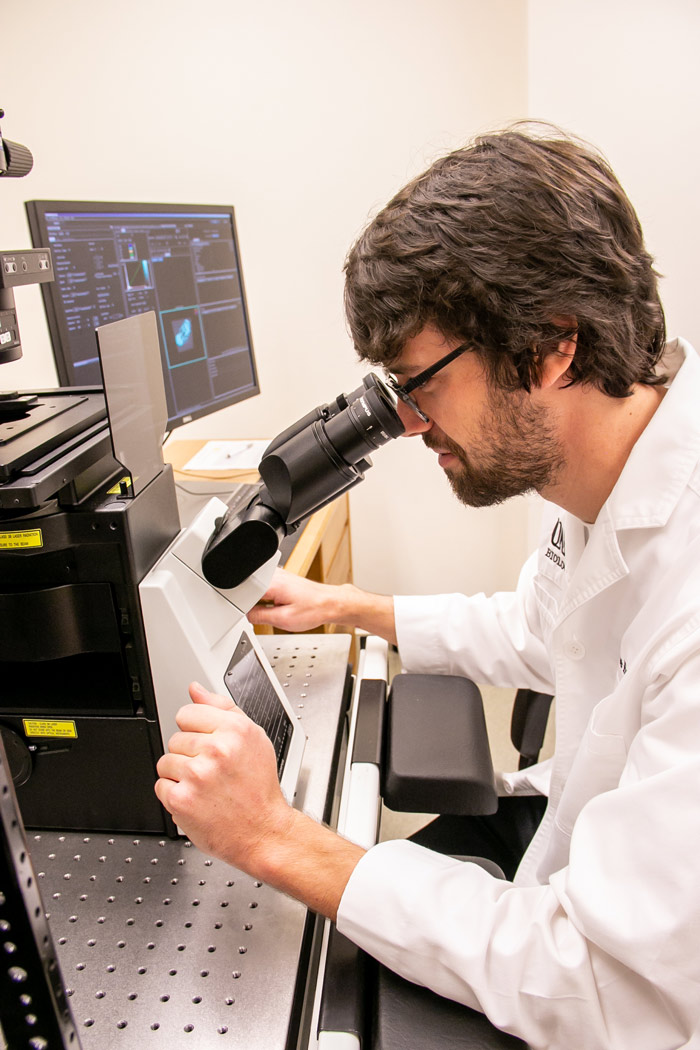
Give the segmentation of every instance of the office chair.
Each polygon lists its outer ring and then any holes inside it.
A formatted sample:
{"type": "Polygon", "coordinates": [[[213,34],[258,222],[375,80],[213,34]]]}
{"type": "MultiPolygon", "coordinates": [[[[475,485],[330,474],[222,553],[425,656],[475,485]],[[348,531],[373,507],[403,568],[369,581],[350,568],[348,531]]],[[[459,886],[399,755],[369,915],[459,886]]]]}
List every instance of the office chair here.
{"type": "MultiPolygon", "coordinates": [[[[498,802],[481,698],[478,688],[466,678],[431,675],[396,675],[387,701],[386,681],[378,674],[376,656],[383,643],[369,638],[367,648],[374,651],[359,668],[355,720],[349,768],[349,791],[367,792],[367,781],[376,778],[378,793],[390,810],[451,814],[485,814],[495,812],[498,802]]],[[[423,987],[408,982],[365,954],[329,924],[323,990],[319,995],[318,1050],[460,1050],[527,1050],[527,1043],[495,1028],[482,1013],[444,998],[423,987]]],[[[521,688],[515,695],[511,724],[511,739],[519,755],[519,769],[535,763],[543,742],[552,696],[521,688]]],[[[352,816],[353,802],[346,799],[343,833],[367,846],[377,839],[379,808],[358,819],[352,816]]],[[[503,875],[490,861],[470,857],[498,877],[503,875]]]]}

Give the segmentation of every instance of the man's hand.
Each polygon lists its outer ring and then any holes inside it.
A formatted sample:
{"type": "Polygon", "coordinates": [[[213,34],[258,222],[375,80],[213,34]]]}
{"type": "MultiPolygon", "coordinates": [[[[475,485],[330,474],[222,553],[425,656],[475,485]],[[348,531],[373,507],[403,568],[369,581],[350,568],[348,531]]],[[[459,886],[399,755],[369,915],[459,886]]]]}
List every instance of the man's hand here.
{"type": "Polygon", "coordinates": [[[215,695],[194,682],[189,688],[193,704],[181,708],[176,718],[180,731],[169,740],[169,753],[161,757],[156,768],[160,777],[155,787],[157,796],[192,842],[205,852],[219,857],[249,873],[257,875],[264,863],[264,852],[268,839],[283,838],[294,817],[280,790],[273,746],[263,730],[253,722],[231,700],[215,695]]]}
{"type": "Polygon", "coordinates": [[[393,598],[369,593],[350,584],[336,585],[321,584],[277,568],[268,591],[247,615],[251,624],[268,624],[287,631],[298,632],[310,630],[323,624],[334,624],[361,628],[386,639],[392,644],[396,644],[396,630],[394,617],[393,598]]]}
{"type": "Polygon", "coordinates": [[[173,735],[169,743],[170,752],[160,758],[155,793],[181,829],[197,847],[300,900],[309,907],[334,920],[347,881],[365,851],[288,805],[279,788],[274,750],[265,733],[232,702],[195,684],[189,686],[193,704],[180,709],[176,719],[181,731],[173,735]]]}
{"type": "Polygon", "coordinates": [[[295,632],[310,630],[325,623],[337,622],[334,617],[342,614],[342,601],[341,588],[315,582],[277,568],[274,574],[270,587],[262,599],[247,615],[252,624],[265,624],[295,632]]]}

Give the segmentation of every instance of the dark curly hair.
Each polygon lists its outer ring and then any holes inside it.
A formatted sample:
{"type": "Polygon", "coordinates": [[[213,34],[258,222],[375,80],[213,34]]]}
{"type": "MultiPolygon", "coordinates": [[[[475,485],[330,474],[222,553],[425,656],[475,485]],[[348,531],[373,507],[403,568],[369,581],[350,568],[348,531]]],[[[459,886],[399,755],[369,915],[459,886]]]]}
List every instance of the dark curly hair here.
{"type": "Polygon", "coordinates": [[[440,159],[398,193],[362,233],[346,259],[345,304],[350,331],[360,358],[391,368],[407,340],[431,324],[447,338],[469,343],[483,358],[494,381],[504,389],[530,389],[539,379],[542,359],[573,331],[565,319],[574,317],[578,348],[569,371],[570,383],[590,383],[612,397],[626,397],[635,383],[658,384],[664,379],[654,372],[665,343],[665,322],[651,257],[646,250],[638,217],[607,162],[589,146],[548,125],[518,125],[476,138],[473,143],[440,159]]]}

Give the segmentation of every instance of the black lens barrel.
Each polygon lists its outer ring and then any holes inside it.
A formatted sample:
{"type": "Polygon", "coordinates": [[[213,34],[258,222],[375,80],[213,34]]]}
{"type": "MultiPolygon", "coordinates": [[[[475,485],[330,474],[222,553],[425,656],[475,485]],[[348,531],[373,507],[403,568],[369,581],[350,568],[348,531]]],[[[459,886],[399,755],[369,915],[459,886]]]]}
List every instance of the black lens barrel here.
{"type": "Polygon", "coordinates": [[[371,373],[363,379],[363,385],[351,394],[304,417],[304,426],[294,426],[285,431],[286,441],[277,439],[269,446],[260,463],[259,470],[267,489],[267,495],[275,509],[288,523],[295,523],[359,481],[370,464],[369,454],[403,432],[404,428],[394,406],[393,396],[384,383],[375,375],[371,373]],[[341,408],[344,399],[347,407],[341,408]]]}
{"type": "Polygon", "coordinates": [[[354,400],[350,401],[347,408],[324,423],[324,430],[329,440],[340,456],[348,463],[354,464],[402,433],[404,429],[386,388],[375,376],[369,375],[375,382],[362,389],[354,400]]]}
{"type": "Polygon", "coordinates": [[[254,503],[238,518],[226,523],[209,541],[202,562],[205,577],[217,587],[232,588],[272,556],[281,537],[292,531],[307,517],[362,480],[365,471],[371,466],[370,453],[405,431],[396,409],[394,395],[381,379],[371,373],[364,377],[362,386],[349,395],[341,395],[333,402],[315,409],[274,439],[263,455],[258,469],[264,484],[254,503]]]}

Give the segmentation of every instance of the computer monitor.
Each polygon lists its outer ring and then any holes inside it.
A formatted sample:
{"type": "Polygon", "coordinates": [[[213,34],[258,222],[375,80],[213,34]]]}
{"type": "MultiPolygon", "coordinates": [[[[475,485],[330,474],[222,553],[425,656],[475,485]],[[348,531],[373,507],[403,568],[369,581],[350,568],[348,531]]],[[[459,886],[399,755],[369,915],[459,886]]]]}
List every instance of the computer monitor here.
{"type": "Polygon", "coordinates": [[[229,206],[57,201],[28,201],[26,205],[33,246],[51,248],[56,281],[41,286],[60,385],[67,386],[98,386],[102,383],[94,328],[151,309],[157,317],[168,413],[168,430],[259,393],[259,388],[241,270],[233,208],[229,206]]]}

